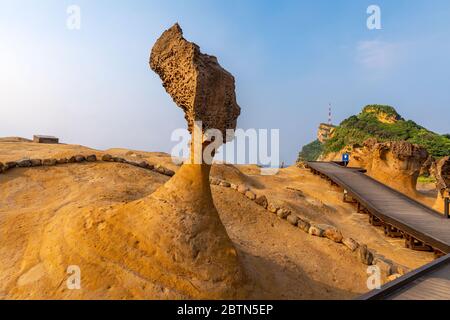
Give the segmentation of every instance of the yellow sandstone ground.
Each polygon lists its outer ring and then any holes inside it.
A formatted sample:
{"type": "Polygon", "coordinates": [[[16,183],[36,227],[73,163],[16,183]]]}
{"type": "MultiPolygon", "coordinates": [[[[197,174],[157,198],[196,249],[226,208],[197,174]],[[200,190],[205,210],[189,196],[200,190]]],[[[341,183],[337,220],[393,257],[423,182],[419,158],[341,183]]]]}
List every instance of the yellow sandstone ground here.
{"type": "MultiPolygon", "coordinates": [[[[0,175],[0,299],[144,299],[185,298],[184,292],[172,292],[165,287],[157,285],[151,267],[151,249],[134,240],[150,224],[151,216],[139,226],[127,226],[128,217],[141,214],[151,194],[170,178],[151,171],[119,163],[97,163],[70,164],[46,167],[15,169],[0,175]],[[82,290],[68,290],[66,286],[66,267],[71,264],[81,266],[82,290]]],[[[366,267],[346,248],[329,240],[310,236],[277,217],[232,189],[212,186],[213,200],[228,234],[237,250],[247,275],[254,284],[249,297],[256,299],[351,299],[366,291],[366,267]]],[[[342,203],[342,192],[306,170],[293,167],[282,169],[276,176],[260,176],[257,166],[214,165],[210,176],[221,178],[233,183],[247,183],[257,194],[265,194],[271,202],[278,202],[315,221],[334,225],[347,236],[366,244],[380,255],[411,268],[416,268],[433,260],[433,254],[411,251],[403,247],[403,241],[386,238],[381,231],[369,225],[367,216],[358,214],[352,205],[342,203]]],[[[0,163],[25,158],[59,158],[81,154],[85,155],[109,153],[114,155],[146,160],[153,164],[161,164],[173,170],[179,170],[167,154],[118,149],[99,151],[76,145],[40,145],[16,139],[0,140],[0,163]]]]}

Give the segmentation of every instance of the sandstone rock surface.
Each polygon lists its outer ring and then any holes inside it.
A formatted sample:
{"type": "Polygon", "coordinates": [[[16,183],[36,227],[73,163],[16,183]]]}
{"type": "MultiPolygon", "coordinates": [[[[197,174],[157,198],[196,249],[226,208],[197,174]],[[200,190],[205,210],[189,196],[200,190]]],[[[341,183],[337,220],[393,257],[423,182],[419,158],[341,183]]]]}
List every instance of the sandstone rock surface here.
{"type": "Polygon", "coordinates": [[[336,127],[330,124],[321,123],[319,126],[317,135],[317,139],[322,143],[324,143],[334,136],[333,135],[336,129],[336,127]]]}
{"type": "Polygon", "coordinates": [[[216,57],[202,53],[197,45],[184,39],[181,27],[177,24],[163,33],[152,49],[150,60],[150,66],[160,77],[166,90],[170,94],[174,101],[185,113],[185,117],[188,123],[188,128],[192,135],[195,121],[202,121],[204,133],[207,129],[217,129],[221,131],[225,142],[227,129],[235,129],[240,110],[236,100],[235,89],[235,81],[233,76],[220,66],[216,57]]]}
{"type": "Polygon", "coordinates": [[[442,213],[444,212],[445,198],[450,198],[450,155],[439,160],[435,166],[434,171],[436,178],[436,186],[438,193],[436,201],[433,208],[442,213]]]}
{"type": "Polygon", "coordinates": [[[362,147],[357,146],[353,148],[350,160],[349,166],[358,167],[362,167],[367,170],[367,174],[383,183],[408,195],[415,197],[417,196],[416,186],[418,177],[424,164],[428,158],[428,153],[423,147],[403,141],[387,142],[380,143],[375,139],[368,139],[362,147]]]}

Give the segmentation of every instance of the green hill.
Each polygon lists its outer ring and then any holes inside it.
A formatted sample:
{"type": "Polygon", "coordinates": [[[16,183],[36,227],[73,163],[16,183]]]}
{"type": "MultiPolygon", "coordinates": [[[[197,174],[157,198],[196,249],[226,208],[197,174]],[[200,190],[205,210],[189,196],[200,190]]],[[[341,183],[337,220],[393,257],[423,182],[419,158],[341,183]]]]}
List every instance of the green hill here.
{"type": "Polygon", "coordinates": [[[403,140],[420,145],[426,148],[430,154],[437,158],[450,155],[450,134],[442,135],[432,132],[410,120],[406,120],[401,117],[393,107],[381,105],[367,105],[359,115],[352,116],[342,122],[336,129],[331,139],[322,144],[317,140],[305,146],[299,154],[299,160],[314,161],[322,154],[326,155],[331,152],[338,152],[348,145],[361,144],[366,140],[370,138],[376,138],[379,142],[388,141],[396,141],[403,140]]]}

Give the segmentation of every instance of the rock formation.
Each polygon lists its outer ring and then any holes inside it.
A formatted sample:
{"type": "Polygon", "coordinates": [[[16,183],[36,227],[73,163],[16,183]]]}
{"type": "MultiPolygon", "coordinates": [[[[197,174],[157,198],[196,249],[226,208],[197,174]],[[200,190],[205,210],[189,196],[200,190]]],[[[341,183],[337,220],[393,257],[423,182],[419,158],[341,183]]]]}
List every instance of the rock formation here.
{"type": "Polygon", "coordinates": [[[240,113],[240,108],[236,102],[234,77],[220,66],[216,57],[201,53],[197,45],[184,39],[182,29],[176,24],[163,33],[152,49],[150,60],[150,66],[160,77],[166,90],[171,96],[176,104],[184,110],[189,130],[193,134],[194,121],[202,121],[204,133],[207,129],[217,129],[221,131],[225,142],[226,136],[226,129],[235,129],[237,119],[240,113]]]}
{"type": "Polygon", "coordinates": [[[393,124],[400,120],[403,120],[401,116],[397,113],[395,109],[389,106],[373,105],[368,105],[363,109],[362,113],[372,114],[376,116],[378,120],[382,123],[389,124],[393,124]]]}
{"type": "Polygon", "coordinates": [[[420,171],[420,176],[427,176],[433,175],[433,168],[435,165],[435,161],[434,157],[430,155],[424,163],[420,171]]]}
{"type": "Polygon", "coordinates": [[[428,159],[428,154],[426,150],[420,146],[403,141],[378,143],[376,139],[368,139],[363,146],[354,146],[349,165],[352,166],[365,168],[370,176],[410,196],[417,196],[416,187],[418,177],[424,162],[428,159]]]}
{"type": "Polygon", "coordinates": [[[333,136],[333,134],[335,131],[336,127],[330,124],[321,123],[319,126],[317,135],[317,139],[322,143],[324,143],[333,136]]]}
{"type": "Polygon", "coordinates": [[[435,174],[436,178],[436,185],[438,192],[437,199],[433,208],[440,212],[444,212],[444,199],[450,197],[450,155],[439,160],[435,165],[433,170],[435,174]]]}
{"type": "MultiPolygon", "coordinates": [[[[151,206],[154,208],[148,228],[155,242],[154,248],[158,253],[155,265],[166,264],[165,268],[172,277],[169,285],[177,287],[179,283],[190,281],[193,285],[189,295],[193,298],[243,298],[245,294],[245,276],[235,249],[222,224],[212,199],[209,181],[209,176],[211,168],[209,164],[192,162],[182,166],[173,178],[150,197],[151,206]]],[[[183,109],[190,133],[194,134],[194,122],[202,121],[202,135],[209,129],[217,129],[221,131],[225,142],[227,129],[235,129],[240,110],[236,101],[234,77],[221,67],[215,57],[200,53],[199,46],[184,39],[180,26],[176,24],[171,28],[164,32],[152,49],[149,66],[160,76],[164,87],[179,107],[183,109]]],[[[209,143],[201,137],[202,152],[209,143]]],[[[191,145],[192,152],[196,138],[193,134],[191,145]]]]}

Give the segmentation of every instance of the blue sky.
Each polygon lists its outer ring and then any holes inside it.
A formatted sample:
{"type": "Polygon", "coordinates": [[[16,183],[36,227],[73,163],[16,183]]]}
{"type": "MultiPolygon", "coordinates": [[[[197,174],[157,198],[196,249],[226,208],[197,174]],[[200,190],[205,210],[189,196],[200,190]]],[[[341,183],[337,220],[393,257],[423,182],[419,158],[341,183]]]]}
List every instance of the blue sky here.
{"type": "Polygon", "coordinates": [[[360,110],[364,105],[376,103],[393,105],[406,118],[411,119],[438,133],[450,133],[449,117],[450,99],[450,2],[446,0],[346,1],[318,0],[314,1],[198,0],[183,1],[41,0],[0,0],[0,136],[31,136],[36,133],[57,135],[65,142],[85,145],[97,148],[123,147],[153,151],[170,151],[175,143],[169,140],[172,130],[186,126],[183,115],[162,88],[160,80],[148,67],[149,51],[161,32],[177,21],[181,24],[186,38],[199,44],[203,52],[216,55],[222,65],[236,77],[238,101],[243,111],[237,125],[241,128],[280,128],[282,161],[293,162],[302,145],[315,139],[318,123],[327,121],[328,103],[333,103],[333,120],[337,123],[360,110]],[[370,30],[366,27],[367,7],[373,3],[381,7],[382,30],[370,30]],[[81,9],[81,31],[71,31],[66,28],[67,5],[79,5],[81,9]]]}

